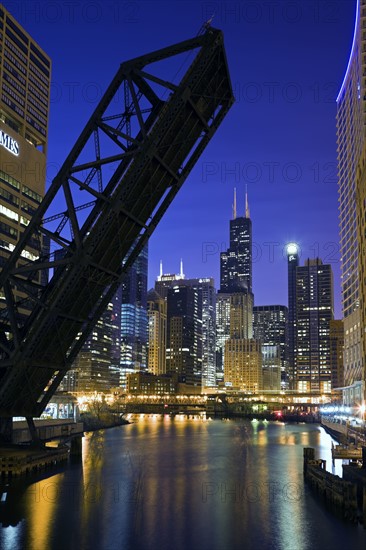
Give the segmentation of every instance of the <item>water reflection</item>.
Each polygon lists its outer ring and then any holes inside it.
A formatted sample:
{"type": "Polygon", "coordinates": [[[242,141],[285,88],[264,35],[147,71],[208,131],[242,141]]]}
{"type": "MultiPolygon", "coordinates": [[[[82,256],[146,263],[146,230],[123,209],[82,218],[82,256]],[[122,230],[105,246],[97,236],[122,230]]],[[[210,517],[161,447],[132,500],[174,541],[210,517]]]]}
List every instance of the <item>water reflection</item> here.
{"type": "Polygon", "coordinates": [[[331,438],[318,425],[271,423],[241,421],[205,421],[202,417],[186,418],[182,415],[158,417],[140,416],[134,424],[87,435],[83,441],[83,459],[78,463],[73,463],[50,478],[12,483],[9,489],[9,500],[0,510],[3,528],[0,532],[0,548],[36,550],[70,548],[105,550],[122,549],[217,550],[247,548],[302,550],[334,549],[366,547],[366,532],[361,527],[343,523],[324,507],[304,485],[302,470],[303,446],[314,446],[318,456],[326,460],[330,469],[331,438]],[[14,522],[9,522],[9,504],[12,510],[14,522]]]}

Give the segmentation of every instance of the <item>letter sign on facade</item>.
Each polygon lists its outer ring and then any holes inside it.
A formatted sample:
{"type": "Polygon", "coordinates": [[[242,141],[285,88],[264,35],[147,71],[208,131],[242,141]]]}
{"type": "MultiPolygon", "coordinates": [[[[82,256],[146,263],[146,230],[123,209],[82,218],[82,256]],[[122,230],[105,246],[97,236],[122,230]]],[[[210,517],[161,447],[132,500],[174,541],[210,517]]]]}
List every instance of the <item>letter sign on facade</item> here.
{"type": "Polygon", "coordinates": [[[0,130],[0,146],[4,147],[6,149],[11,153],[16,156],[20,155],[19,154],[19,146],[18,142],[11,137],[2,130],[0,130]]]}

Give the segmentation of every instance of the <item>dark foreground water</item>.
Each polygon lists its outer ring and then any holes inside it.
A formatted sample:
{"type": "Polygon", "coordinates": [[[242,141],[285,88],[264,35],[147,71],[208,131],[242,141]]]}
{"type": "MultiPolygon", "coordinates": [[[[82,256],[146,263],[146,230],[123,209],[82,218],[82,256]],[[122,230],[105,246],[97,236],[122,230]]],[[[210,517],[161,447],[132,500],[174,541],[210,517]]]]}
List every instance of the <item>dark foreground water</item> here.
{"type": "Polygon", "coordinates": [[[325,550],[366,549],[366,530],[361,526],[346,523],[324,507],[303,483],[302,463],[303,447],[312,446],[316,448],[317,455],[330,461],[331,438],[318,425],[270,423],[252,423],[248,421],[204,421],[197,419],[144,416],[134,424],[87,435],[83,441],[83,460],[68,465],[47,478],[18,481],[7,488],[7,500],[0,503],[0,550],[64,550],[69,549],[112,550],[117,549],[156,550],[234,550],[238,549],[273,550],[325,550]]]}

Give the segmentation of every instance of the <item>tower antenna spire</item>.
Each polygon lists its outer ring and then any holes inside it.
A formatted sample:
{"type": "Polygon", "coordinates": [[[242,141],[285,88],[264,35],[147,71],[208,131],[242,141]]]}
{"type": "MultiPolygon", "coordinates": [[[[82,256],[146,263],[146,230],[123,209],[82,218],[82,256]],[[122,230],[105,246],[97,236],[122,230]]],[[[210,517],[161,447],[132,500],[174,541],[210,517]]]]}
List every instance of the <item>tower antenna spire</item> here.
{"type": "Polygon", "coordinates": [[[246,184],[245,201],[245,216],[246,218],[250,218],[250,213],[248,199],[247,186],[246,184]]]}
{"type": "Polygon", "coordinates": [[[162,277],[163,273],[163,264],[161,259],[160,261],[160,277],[162,277]]]}
{"type": "Polygon", "coordinates": [[[183,280],[184,277],[183,268],[183,261],[181,257],[180,264],[180,276],[183,280]]]}
{"type": "Polygon", "coordinates": [[[234,195],[233,212],[233,219],[235,220],[237,216],[237,212],[236,199],[236,188],[234,188],[234,195]]]}

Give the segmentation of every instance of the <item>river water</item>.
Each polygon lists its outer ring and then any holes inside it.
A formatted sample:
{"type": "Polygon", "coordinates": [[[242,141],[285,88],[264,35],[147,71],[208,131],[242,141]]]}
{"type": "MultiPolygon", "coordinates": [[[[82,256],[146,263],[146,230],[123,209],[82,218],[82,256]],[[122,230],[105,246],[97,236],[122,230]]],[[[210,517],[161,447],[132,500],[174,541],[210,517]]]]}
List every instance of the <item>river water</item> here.
{"type": "Polygon", "coordinates": [[[362,526],[346,523],[323,505],[303,482],[303,447],[316,447],[316,456],[327,460],[327,469],[331,470],[331,437],[318,425],[251,422],[246,420],[226,421],[179,416],[170,417],[140,415],[132,424],[89,434],[83,438],[83,457],[41,477],[13,481],[7,489],[7,500],[0,503],[0,550],[118,550],[234,550],[238,549],[263,550],[354,550],[366,548],[366,531],[362,526]]]}

